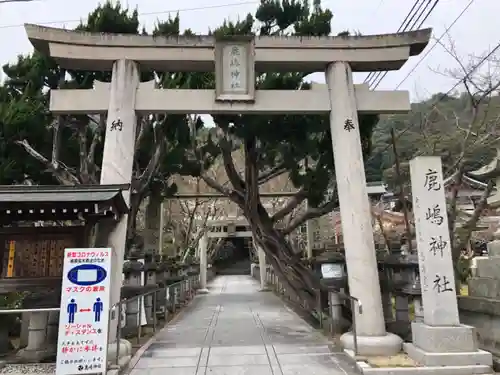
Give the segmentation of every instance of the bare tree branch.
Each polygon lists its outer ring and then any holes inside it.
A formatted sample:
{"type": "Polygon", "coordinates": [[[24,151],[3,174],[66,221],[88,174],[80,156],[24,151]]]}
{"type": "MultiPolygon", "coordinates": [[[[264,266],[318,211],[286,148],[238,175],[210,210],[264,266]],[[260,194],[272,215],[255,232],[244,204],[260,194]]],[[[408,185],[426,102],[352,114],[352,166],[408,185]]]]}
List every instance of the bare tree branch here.
{"type": "Polygon", "coordinates": [[[465,244],[470,240],[472,232],[480,218],[483,212],[487,206],[487,200],[491,193],[495,185],[493,180],[490,180],[487,185],[471,217],[467,221],[461,228],[462,230],[466,230],[466,233],[463,239],[459,242],[455,248],[459,250],[465,247],[465,244]]]}
{"type": "Polygon", "coordinates": [[[271,216],[271,221],[275,223],[283,219],[293,211],[300,205],[304,202],[307,197],[307,191],[302,187],[293,197],[289,198],[285,206],[276,212],[271,216]]]}
{"type": "Polygon", "coordinates": [[[228,138],[227,133],[225,138],[220,140],[219,142],[225,169],[229,180],[233,186],[234,189],[242,194],[245,187],[245,183],[242,179],[237,170],[234,164],[233,159],[231,153],[232,149],[232,145],[228,138]]]}
{"type": "Polygon", "coordinates": [[[40,153],[31,146],[27,140],[23,140],[21,141],[16,141],[16,145],[17,144],[24,148],[26,152],[42,164],[47,168],[47,170],[53,174],[53,175],[62,185],[71,186],[80,184],[79,180],[67,166],[63,163],[59,161],[54,162],[50,161],[40,153]]]}
{"type": "Polygon", "coordinates": [[[285,228],[282,231],[283,234],[289,234],[299,227],[307,221],[324,215],[332,211],[338,204],[337,199],[332,199],[332,200],[324,204],[317,208],[308,207],[310,208],[302,214],[298,216],[285,228]]]}
{"type": "Polygon", "coordinates": [[[282,162],[276,165],[276,166],[265,171],[260,173],[258,179],[258,181],[259,185],[263,184],[282,174],[286,172],[285,164],[286,163],[282,162]]]}

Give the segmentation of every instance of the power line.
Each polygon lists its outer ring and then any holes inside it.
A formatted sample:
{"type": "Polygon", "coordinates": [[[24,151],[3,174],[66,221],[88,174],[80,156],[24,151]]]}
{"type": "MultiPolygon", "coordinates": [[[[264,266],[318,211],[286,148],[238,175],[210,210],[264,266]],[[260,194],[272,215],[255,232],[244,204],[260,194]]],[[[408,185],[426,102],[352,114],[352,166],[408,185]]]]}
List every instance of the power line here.
{"type": "MultiPolygon", "coordinates": [[[[495,53],[500,49],[500,43],[498,43],[494,49],[493,49],[476,64],[472,68],[464,77],[459,80],[443,95],[433,104],[429,111],[431,111],[437,107],[437,105],[462,83],[465,81],[479,68],[495,53]]],[[[383,149],[370,157],[365,163],[367,163],[377,156],[383,153],[393,146],[390,144],[383,149]]],[[[395,140],[397,140],[405,133],[412,128],[413,124],[409,124],[409,125],[396,135],[395,140]]]]}
{"type": "Polygon", "coordinates": [[[374,10],[370,12],[367,16],[368,17],[363,17],[362,23],[365,24],[368,19],[370,20],[374,18],[381,8],[385,0],[379,0],[378,4],[377,5],[374,9],[374,10]]]}
{"type": "MultiPolygon", "coordinates": [[[[413,5],[407,14],[405,18],[402,23],[398,29],[398,33],[399,32],[404,24],[410,16],[413,13],[415,8],[418,4],[420,0],[415,0],[414,4],[413,5]]],[[[364,81],[364,83],[369,83],[368,81],[376,74],[378,74],[375,72],[370,72],[367,76],[364,81]]]]}
{"type": "Polygon", "coordinates": [[[431,47],[431,48],[427,50],[425,54],[421,57],[417,63],[410,71],[399,83],[395,88],[396,91],[410,76],[423,61],[432,51],[440,42],[441,40],[458,21],[466,12],[468,10],[475,0],[470,0],[470,1],[462,11],[449,26],[445,30],[442,34],[431,47]]]}
{"type": "MultiPolygon", "coordinates": [[[[439,0],[436,0],[431,8],[425,16],[424,18],[416,28],[419,29],[424,23],[428,18],[439,2],[439,0]]],[[[381,82],[389,72],[387,71],[382,74],[382,76],[377,80],[379,81],[375,82],[376,78],[372,83],[372,89],[376,89],[379,85],[381,82]]],[[[417,19],[410,28],[413,28],[419,20],[423,14],[422,12],[417,19]]]]}
{"type": "Polygon", "coordinates": [[[418,12],[418,15],[417,20],[420,18],[423,13],[427,8],[430,4],[431,0],[427,0],[426,6],[423,10],[422,7],[425,3],[425,1],[421,3],[415,12],[402,28],[404,31],[408,29],[408,26],[411,31],[412,27],[409,27],[410,24],[414,19],[418,12]]]}
{"type": "MultiPolygon", "coordinates": [[[[431,0],[427,0],[427,4],[424,0],[418,7],[412,15],[408,14],[407,16],[397,31],[398,32],[403,31],[403,32],[412,30],[413,27],[407,28],[417,15],[417,19],[412,26],[417,22],[427,9],[429,7],[431,0]],[[425,3],[425,6],[422,10],[422,7],[425,3]]],[[[370,88],[374,89],[375,87],[374,85],[378,79],[377,86],[383,78],[389,73],[385,72],[379,71],[381,72],[375,72],[372,77],[371,82],[366,82],[369,84],[370,88]]],[[[434,7],[434,5],[431,10],[425,18],[426,19],[434,7]]],[[[415,3],[411,10],[415,9],[416,3],[415,3]]],[[[440,0],[436,0],[435,5],[438,1],[440,0]]]]}
{"type": "Polygon", "coordinates": [[[377,6],[372,14],[376,14],[378,12],[385,1],[386,0],[380,0],[377,6]]]}
{"type": "MultiPolygon", "coordinates": [[[[244,1],[242,2],[238,2],[207,6],[188,8],[178,9],[174,9],[159,11],[151,12],[139,13],[139,16],[145,16],[158,15],[172,13],[204,10],[231,7],[247,5],[254,5],[259,4],[259,1],[244,1]]],[[[67,23],[80,22],[82,19],[67,19],[65,20],[58,20],[43,22],[39,22],[36,24],[43,25],[52,25],[56,24],[67,23]]],[[[0,29],[4,29],[20,27],[24,27],[24,23],[22,24],[18,24],[4,25],[0,26],[0,29]]],[[[11,0],[0,0],[1,1],[13,1],[11,0]]],[[[23,0],[26,1],[31,1],[29,0],[23,0]]],[[[18,1],[20,0],[13,0],[18,1]]]]}
{"type": "Polygon", "coordinates": [[[38,0],[0,0],[0,4],[10,3],[23,2],[23,3],[25,2],[29,2],[40,1],[38,0]]]}
{"type": "MultiPolygon", "coordinates": [[[[436,0],[433,4],[431,8],[428,13],[416,28],[417,29],[419,29],[427,19],[429,16],[433,11],[438,4],[440,0],[436,0]]],[[[416,25],[422,16],[424,12],[423,11],[410,27],[410,29],[414,29],[416,25]]]]}
{"type": "MultiPolygon", "coordinates": [[[[372,81],[370,87],[372,89],[376,89],[383,79],[383,78],[390,72],[387,71],[383,72],[378,72],[378,76],[374,79],[372,81]]],[[[441,0],[434,0],[434,2],[432,6],[423,19],[415,29],[419,29],[429,17],[439,2],[441,0]]],[[[405,31],[414,30],[413,28],[417,23],[425,12],[431,3],[431,0],[428,0],[428,2],[425,7],[411,26],[409,30],[405,30],[405,31]]],[[[408,26],[411,21],[412,21],[414,17],[408,21],[407,26],[408,26]]]]}

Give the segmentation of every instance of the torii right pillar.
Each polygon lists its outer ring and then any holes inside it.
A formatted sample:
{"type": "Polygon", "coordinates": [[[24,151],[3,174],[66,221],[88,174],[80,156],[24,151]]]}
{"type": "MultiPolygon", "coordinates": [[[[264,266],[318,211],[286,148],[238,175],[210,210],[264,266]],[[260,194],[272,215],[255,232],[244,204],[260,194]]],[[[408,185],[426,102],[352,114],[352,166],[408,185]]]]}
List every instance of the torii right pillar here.
{"type": "MultiPolygon", "coordinates": [[[[326,74],[331,109],[330,116],[330,125],[340,207],[341,219],[348,274],[349,292],[362,303],[364,313],[355,312],[357,341],[357,355],[393,355],[402,349],[402,339],[396,335],[386,332],[385,325],[371,219],[371,211],[367,191],[356,102],[351,69],[347,62],[334,62],[327,67],[326,74]]],[[[340,337],[345,349],[354,349],[354,339],[352,331],[340,337]]]]}

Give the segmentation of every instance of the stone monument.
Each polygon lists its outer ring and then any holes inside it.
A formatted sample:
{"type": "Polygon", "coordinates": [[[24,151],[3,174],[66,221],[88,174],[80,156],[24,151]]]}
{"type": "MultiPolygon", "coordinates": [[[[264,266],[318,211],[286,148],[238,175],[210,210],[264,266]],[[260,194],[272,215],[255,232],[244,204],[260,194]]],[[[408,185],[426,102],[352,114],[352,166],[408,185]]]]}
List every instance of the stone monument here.
{"type": "Polygon", "coordinates": [[[420,156],[411,160],[410,165],[411,181],[415,221],[422,300],[424,312],[423,322],[412,322],[412,329],[413,344],[405,344],[405,350],[412,359],[421,364],[429,366],[461,366],[492,365],[492,358],[491,353],[479,350],[475,332],[473,327],[460,324],[450,241],[441,159],[433,156],[420,156]]]}

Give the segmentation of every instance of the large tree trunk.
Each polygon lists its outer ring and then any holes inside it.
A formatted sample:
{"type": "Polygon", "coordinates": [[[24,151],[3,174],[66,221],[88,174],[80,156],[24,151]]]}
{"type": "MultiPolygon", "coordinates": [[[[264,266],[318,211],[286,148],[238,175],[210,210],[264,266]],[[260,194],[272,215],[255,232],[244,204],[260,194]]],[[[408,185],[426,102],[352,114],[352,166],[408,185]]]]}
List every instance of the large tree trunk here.
{"type": "Polygon", "coordinates": [[[306,303],[306,306],[313,308],[316,304],[317,298],[320,288],[320,284],[319,279],[309,267],[305,265],[301,258],[301,252],[295,252],[290,243],[279,229],[275,228],[273,224],[262,206],[259,210],[262,214],[253,214],[247,211],[246,216],[258,245],[263,249],[266,255],[266,262],[272,266],[280,281],[284,283],[288,292],[297,296],[306,303]]]}
{"type": "MultiPolygon", "coordinates": [[[[137,224],[137,217],[140,207],[140,205],[144,198],[141,194],[137,193],[133,193],[130,197],[130,210],[128,215],[127,232],[127,241],[133,240],[136,236],[137,224]]],[[[130,255],[127,252],[126,256],[130,255]]]]}
{"type": "Polygon", "coordinates": [[[296,252],[285,236],[290,233],[302,223],[309,219],[317,217],[331,210],[333,202],[324,206],[325,210],[315,209],[310,209],[307,214],[296,220],[284,230],[277,228],[276,223],[292,212],[307,196],[306,192],[301,189],[280,212],[271,218],[259,199],[259,185],[265,178],[266,173],[259,175],[259,155],[256,145],[256,139],[249,136],[244,142],[245,159],[244,180],[237,170],[232,159],[230,143],[228,139],[220,141],[220,147],[226,173],[233,189],[225,187],[203,172],[201,177],[209,186],[224,195],[239,206],[247,219],[255,240],[265,253],[267,262],[272,267],[289,294],[299,297],[305,304],[312,317],[321,285],[319,278],[302,260],[300,251],[296,252]]]}

